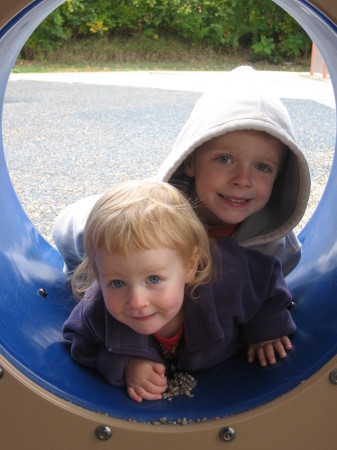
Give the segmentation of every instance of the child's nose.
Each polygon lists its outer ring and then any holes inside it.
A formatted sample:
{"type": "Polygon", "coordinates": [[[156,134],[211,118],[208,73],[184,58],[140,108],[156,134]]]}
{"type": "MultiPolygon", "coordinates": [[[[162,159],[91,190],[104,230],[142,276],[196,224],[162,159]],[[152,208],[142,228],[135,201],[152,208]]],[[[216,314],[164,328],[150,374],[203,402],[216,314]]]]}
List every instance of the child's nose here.
{"type": "Polygon", "coordinates": [[[147,305],[147,302],[145,294],[141,288],[131,287],[129,291],[128,298],[128,307],[134,309],[138,309],[143,307],[147,305]]]}
{"type": "Polygon", "coordinates": [[[252,174],[250,168],[242,166],[238,166],[238,167],[234,169],[232,176],[231,182],[235,185],[239,187],[251,187],[252,185],[252,174]]]}

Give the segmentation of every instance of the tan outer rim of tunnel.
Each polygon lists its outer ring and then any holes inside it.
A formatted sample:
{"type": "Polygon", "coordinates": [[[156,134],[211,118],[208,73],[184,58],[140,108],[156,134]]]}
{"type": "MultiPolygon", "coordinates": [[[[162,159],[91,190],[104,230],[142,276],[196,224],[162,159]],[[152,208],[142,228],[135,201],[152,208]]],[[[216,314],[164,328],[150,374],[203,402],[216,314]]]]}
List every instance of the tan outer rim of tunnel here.
{"type": "MultiPolygon", "coordinates": [[[[320,448],[327,450],[334,450],[336,446],[337,385],[329,381],[332,372],[337,380],[337,355],[306,381],[288,393],[265,405],[232,417],[201,423],[190,424],[186,426],[174,425],[159,425],[143,424],[119,420],[100,414],[91,412],[64,401],[38,386],[16,369],[4,358],[0,355],[0,366],[3,372],[0,381],[0,396],[1,400],[0,419],[2,448],[9,450],[75,450],[91,449],[145,450],[188,449],[198,450],[213,449],[223,449],[226,444],[233,450],[316,450],[320,448]],[[96,428],[103,424],[112,428],[112,437],[106,441],[99,441],[95,435],[96,428]],[[221,430],[226,427],[233,427],[237,433],[235,439],[227,443],[219,438],[221,430]]],[[[27,0],[0,0],[0,29],[32,2],[27,0]]],[[[310,3],[337,24],[337,0],[312,0],[310,3]]]]}
{"type": "Polygon", "coordinates": [[[233,450],[316,450],[320,448],[331,450],[336,449],[336,435],[337,385],[328,380],[332,373],[337,380],[337,356],[311,377],[290,392],[267,404],[245,413],[217,420],[185,425],[154,425],[124,421],[88,411],[56,397],[35,384],[0,356],[0,365],[4,371],[0,384],[1,407],[0,416],[2,449],[11,450],[76,450],[109,448],[119,450],[170,450],[175,449],[212,450],[223,449],[225,444],[233,450]],[[111,438],[105,442],[98,440],[95,434],[96,428],[102,425],[110,426],[112,433],[111,438]],[[225,442],[219,438],[222,429],[230,427],[236,431],[236,437],[230,442],[225,442]]]}
{"type": "Polygon", "coordinates": [[[336,24],[337,24],[337,8],[336,1],[334,0],[311,0],[307,2],[311,4],[314,6],[330,19],[332,19],[330,20],[336,24]]]}
{"type": "Polygon", "coordinates": [[[34,1],[28,0],[1,0],[0,5],[0,29],[8,22],[24,9],[34,1]]]}

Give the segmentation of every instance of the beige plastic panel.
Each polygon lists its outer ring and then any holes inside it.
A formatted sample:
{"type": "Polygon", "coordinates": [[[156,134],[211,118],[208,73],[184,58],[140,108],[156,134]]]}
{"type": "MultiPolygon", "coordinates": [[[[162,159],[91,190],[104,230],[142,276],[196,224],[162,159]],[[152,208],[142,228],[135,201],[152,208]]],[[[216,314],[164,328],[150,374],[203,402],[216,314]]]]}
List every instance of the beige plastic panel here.
{"type": "Polygon", "coordinates": [[[0,364],[4,373],[0,381],[0,391],[1,405],[0,412],[1,448],[5,450],[92,450],[105,449],[128,450],[218,450],[222,449],[243,450],[337,450],[337,386],[329,381],[330,372],[337,369],[337,356],[308,380],[288,393],[262,407],[225,419],[183,426],[179,425],[154,425],[129,422],[115,419],[88,411],[61,400],[33,383],[14,368],[0,356],[0,364]],[[112,430],[112,437],[107,441],[100,441],[95,435],[96,428],[102,424],[110,426],[112,430]],[[223,427],[233,427],[237,434],[232,442],[224,442],[218,436],[223,427]]]}
{"type": "Polygon", "coordinates": [[[0,0],[0,29],[10,20],[31,3],[32,3],[32,0],[0,0]]]}
{"type": "Polygon", "coordinates": [[[309,3],[316,7],[324,14],[328,17],[336,24],[337,24],[337,1],[335,0],[311,0],[307,3],[309,3]]]}

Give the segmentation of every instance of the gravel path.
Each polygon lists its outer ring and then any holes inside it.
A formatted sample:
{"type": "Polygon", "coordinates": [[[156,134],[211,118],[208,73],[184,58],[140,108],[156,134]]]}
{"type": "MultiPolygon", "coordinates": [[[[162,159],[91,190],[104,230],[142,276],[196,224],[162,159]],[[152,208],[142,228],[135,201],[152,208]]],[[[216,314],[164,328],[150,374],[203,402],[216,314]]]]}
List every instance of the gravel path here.
{"type": "MultiPolygon", "coordinates": [[[[67,205],[85,196],[102,192],[115,182],[146,177],[154,174],[165,156],[169,152],[178,133],[201,93],[145,88],[55,83],[54,82],[21,81],[9,81],[4,102],[3,119],[3,137],[5,153],[10,175],[17,194],[26,212],[41,234],[52,244],[51,232],[55,217],[67,205]]],[[[309,161],[312,173],[312,192],[307,213],[297,229],[301,229],[314,211],[322,195],[330,170],[334,152],[336,125],[334,109],[311,100],[295,99],[283,99],[293,120],[296,136],[309,161]]]]}

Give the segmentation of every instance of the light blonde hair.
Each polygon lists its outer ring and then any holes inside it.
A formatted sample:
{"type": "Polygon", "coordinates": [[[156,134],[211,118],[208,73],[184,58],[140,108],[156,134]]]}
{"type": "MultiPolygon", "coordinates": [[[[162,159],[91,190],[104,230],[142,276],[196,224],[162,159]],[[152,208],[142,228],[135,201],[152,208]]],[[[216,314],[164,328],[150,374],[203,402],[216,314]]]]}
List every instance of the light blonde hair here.
{"type": "Polygon", "coordinates": [[[72,287],[74,295],[79,299],[97,277],[97,268],[95,262],[95,257],[97,248],[103,248],[110,254],[116,253],[125,255],[133,251],[140,251],[164,248],[176,250],[184,263],[188,264],[197,251],[197,271],[193,281],[187,287],[192,295],[197,286],[208,283],[212,278],[213,272],[208,237],[204,227],[186,198],[180,191],[166,182],[145,180],[141,181],[122,183],[115,186],[103,195],[94,206],[88,218],[84,232],[84,259],[72,275],[72,287]]]}

